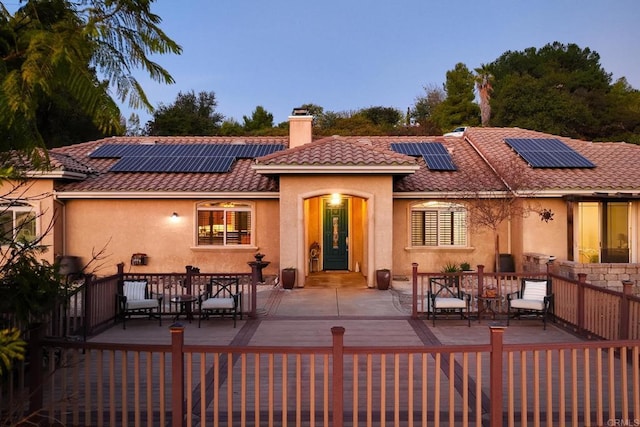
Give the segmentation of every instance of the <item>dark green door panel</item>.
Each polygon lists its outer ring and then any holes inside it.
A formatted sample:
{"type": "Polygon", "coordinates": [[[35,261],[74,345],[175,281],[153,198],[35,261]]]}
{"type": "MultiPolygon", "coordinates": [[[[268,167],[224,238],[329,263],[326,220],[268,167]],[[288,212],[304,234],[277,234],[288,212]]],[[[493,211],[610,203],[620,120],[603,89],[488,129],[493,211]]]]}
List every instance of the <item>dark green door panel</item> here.
{"type": "Polygon", "coordinates": [[[324,200],[323,225],[323,266],[325,270],[348,270],[348,218],[347,201],[343,200],[340,205],[335,206],[324,200]]]}

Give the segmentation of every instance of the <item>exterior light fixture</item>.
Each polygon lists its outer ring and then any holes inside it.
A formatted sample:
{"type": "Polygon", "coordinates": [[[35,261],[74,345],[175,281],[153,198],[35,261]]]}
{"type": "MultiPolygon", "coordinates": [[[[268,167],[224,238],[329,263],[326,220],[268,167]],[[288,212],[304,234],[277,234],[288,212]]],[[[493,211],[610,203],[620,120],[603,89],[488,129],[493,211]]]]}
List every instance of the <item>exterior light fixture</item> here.
{"type": "Polygon", "coordinates": [[[173,212],[170,218],[171,218],[171,220],[175,222],[176,221],[178,220],[179,216],[177,212],[173,212]]]}
{"type": "Polygon", "coordinates": [[[330,204],[333,206],[337,206],[341,204],[341,195],[338,193],[333,193],[331,196],[330,200],[330,204]]]}

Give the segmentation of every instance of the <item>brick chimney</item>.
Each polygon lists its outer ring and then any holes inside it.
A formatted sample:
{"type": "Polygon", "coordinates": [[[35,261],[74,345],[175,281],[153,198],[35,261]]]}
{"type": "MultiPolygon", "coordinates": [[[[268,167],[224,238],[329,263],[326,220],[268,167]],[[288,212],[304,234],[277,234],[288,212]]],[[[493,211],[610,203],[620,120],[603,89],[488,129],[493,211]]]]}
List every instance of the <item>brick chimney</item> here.
{"type": "Polygon", "coordinates": [[[289,126],[290,130],[289,141],[289,148],[292,148],[303,145],[312,141],[312,126],[313,116],[309,114],[308,110],[301,108],[294,108],[292,113],[289,117],[289,126]]]}

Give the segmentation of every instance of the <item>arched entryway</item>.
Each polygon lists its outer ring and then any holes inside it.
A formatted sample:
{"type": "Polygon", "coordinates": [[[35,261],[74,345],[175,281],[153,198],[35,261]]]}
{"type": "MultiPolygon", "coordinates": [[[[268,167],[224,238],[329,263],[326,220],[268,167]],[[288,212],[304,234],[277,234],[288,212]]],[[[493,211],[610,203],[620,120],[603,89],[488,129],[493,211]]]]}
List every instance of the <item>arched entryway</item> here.
{"type": "Polygon", "coordinates": [[[369,195],[344,190],[339,191],[307,193],[301,198],[304,222],[304,246],[306,250],[304,263],[306,277],[319,272],[334,273],[360,273],[364,278],[368,276],[367,267],[370,263],[368,258],[371,251],[369,233],[370,222],[368,216],[368,212],[371,202],[369,195]],[[311,250],[320,246],[317,260],[312,259],[311,250]]]}

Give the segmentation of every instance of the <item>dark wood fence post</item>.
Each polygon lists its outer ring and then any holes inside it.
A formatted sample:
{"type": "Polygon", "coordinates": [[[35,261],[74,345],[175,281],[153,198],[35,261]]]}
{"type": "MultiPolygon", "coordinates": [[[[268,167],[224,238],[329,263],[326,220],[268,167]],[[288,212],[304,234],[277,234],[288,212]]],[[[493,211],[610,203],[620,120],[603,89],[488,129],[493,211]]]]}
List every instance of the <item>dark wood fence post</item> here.
{"type": "Polygon", "coordinates": [[[185,419],[185,403],[184,399],[185,395],[184,372],[184,355],[183,351],[184,341],[184,326],[179,323],[170,326],[172,351],[171,355],[172,375],[172,427],[183,427],[185,419]]]}
{"type": "Polygon", "coordinates": [[[620,311],[620,322],[619,339],[625,340],[629,338],[629,320],[630,316],[629,312],[630,308],[630,302],[629,297],[632,296],[632,292],[633,282],[630,280],[622,280],[623,288],[623,293],[620,304],[621,304],[620,311]]]}
{"type": "Polygon", "coordinates": [[[490,326],[490,344],[491,346],[490,361],[490,427],[502,427],[503,425],[503,335],[506,328],[503,326],[490,326]]]}
{"type": "Polygon", "coordinates": [[[478,284],[478,296],[483,295],[484,289],[483,291],[484,285],[484,270],[485,266],[483,265],[477,265],[477,272],[478,280],[477,278],[478,284]]]}
{"type": "Polygon", "coordinates": [[[343,427],[344,412],[343,403],[344,395],[344,339],[345,327],[332,327],[331,329],[333,340],[333,406],[332,427],[343,427]]]}
{"type": "MultiPolygon", "coordinates": [[[[29,413],[33,415],[37,421],[40,419],[38,412],[42,410],[43,406],[43,361],[42,340],[44,336],[45,328],[45,323],[38,323],[30,325],[29,332],[29,389],[30,393],[29,402],[29,413]]],[[[50,356],[55,357],[52,353],[50,356]]]]}
{"type": "Polygon", "coordinates": [[[251,277],[250,294],[251,294],[250,298],[251,304],[249,316],[250,318],[256,317],[257,309],[257,287],[260,271],[257,263],[250,263],[251,267],[251,277]]]}
{"type": "Polygon", "coordinates": [[[412,318],[417,320],[418,316],[417,307],[418,291],[417,287],[418,275],[418,263],[412,263],[412,318]]]}
{"type": "Polygon", "coordinates": [[[585,300],[584,284],[586,283],[586,279],[587,275],[584,273],[578,273],[578,282],[577,309],[577,332],[580,334],[584,334],[585,328],[585,300]]]}
{"type": "Polygon", "coordinates": [[[190,264],[185,267],[186,271],[186,274],[185,281],[183,284],[183,288],[185,289],[186,293],[190,295],[194,295],[192,292],[192,278],[193,268],[190,264]]]}
{"type": "MultiPolygon", "coordinates": [[[[93,316],[94,308],[98,302],[94,301],[93,292],[94,281],[93,280],[94,276],[91,274],[84,274],[84,285],[83,287],[84,293],[83,297],[86,302],[83,307],[84,311],[83,315],[84,315],[83,340],[86,341],[88,336],[92,334],[95,326],[93,323],[93,316]]],[[[116,310],[114,314],[114,323],[117,322],[118,307],[116,302],[116,310]]]]}

